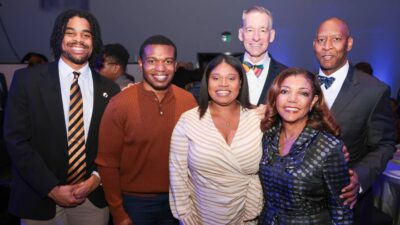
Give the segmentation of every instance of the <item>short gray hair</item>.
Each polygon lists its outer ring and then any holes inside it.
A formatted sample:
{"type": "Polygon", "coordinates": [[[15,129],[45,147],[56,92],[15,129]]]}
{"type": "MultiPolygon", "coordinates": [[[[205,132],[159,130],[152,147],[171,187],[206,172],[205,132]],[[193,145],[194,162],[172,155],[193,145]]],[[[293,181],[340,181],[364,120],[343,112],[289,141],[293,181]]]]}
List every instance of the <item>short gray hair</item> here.
{"type": "Polygon", "coordinates": [[[244,25],[243,22],[245,18],[245,16],[249,13],[254,12],[265,13],[269,18],[269,23],[270,21],[269,27],[270,25],[269,29],[272,29],[273,25],[273,20],[272,13],[267,9],[261,6],[255,5],[243,11],[242,16],[242,26],[244,25]]]}

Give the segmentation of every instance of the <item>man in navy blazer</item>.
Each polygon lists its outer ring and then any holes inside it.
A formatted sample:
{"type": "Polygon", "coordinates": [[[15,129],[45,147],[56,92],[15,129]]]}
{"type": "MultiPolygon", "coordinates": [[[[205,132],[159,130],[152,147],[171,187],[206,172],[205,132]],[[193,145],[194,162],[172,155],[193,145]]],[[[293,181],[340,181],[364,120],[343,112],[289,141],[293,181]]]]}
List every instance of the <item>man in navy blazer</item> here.
{"type": "Polygon", "coordinates": [[[97,20],[89,13],[77,10],[67,10],[59,15],[56,20],[51,38],[51,45],[56,61],[48,64],[20,70],[15,72],[10,90],[6,109],[5,126],[5,139],[10,156],[12,160],[13,172],[9,211],[22,218],[22,224],[108,224],[108,211],[98,175],[94,161],[96,157],[98,144],[98,127],[104,110],[110,98],[119,91],[118,86],[101,76],[93,70],[94,62],[102,47],[100,30],[97,20]],[[80,88],[83,102],[83,119],[86,154],[85,162],[86,168],[84,179],[76,184],[67,183],[67,172],[69,168],[68,139],[67,140],[69,114],[70,90],[74,77],[74,72],[79,72],[78,84],[80,88]]]}
{"type": "Polygon", "coordinates": [[[253,6],[248,9],[243,11],[242,18],[242,26],[239,30],[238,37],[240,41],[242,41],[246,51],[242,60],[244,64],[248,64],[248,66],[244,66],[249,87],[250,102],[255,105],[265,104],[266,97],[268,90],[276,76],[284,69],[288,68],[274,59],[268,52],[269,44],[273,42],[275,37],[275,31],[273,28],[273,20],[271,12],[262,6],[253,6]],[[253,69],[249,68],[253,65],[253,69]],[[255,67],[262,67],[262,69],[258,68],[255,67]]]}
{"type": "Polygon", "coordinates": [[[336,18],[331,18],[320,24],[313,43],[314,51],[320,66],[319,77],[327,104],[332,112],[336,121],[341,126],[341,138],[347,147],[350,154],[350,160],[349,165],[354,173],[351,178],[352,182],[347,188],[352,189],[359,193],[354,213],[355,224],[361,224],[365,225],[372,224],[371,212],[373,205],[371,190],[371,186],[381,172],[385,169],[387,161],[391,158],[395,150],[394,127],[394,120],[390,105],[390,96],[388,87],[376,78],[358,70],[349,64],[347,56],[352,47],[353,42],[348,25],[343,20],[336,18]]]}

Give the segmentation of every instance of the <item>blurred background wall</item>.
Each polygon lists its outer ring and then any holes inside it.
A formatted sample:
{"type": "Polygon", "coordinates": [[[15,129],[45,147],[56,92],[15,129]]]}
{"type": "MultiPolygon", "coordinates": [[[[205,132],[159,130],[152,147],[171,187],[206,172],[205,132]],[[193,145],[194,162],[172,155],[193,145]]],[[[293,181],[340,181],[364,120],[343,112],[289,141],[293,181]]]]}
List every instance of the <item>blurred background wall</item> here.
{"type": "Polygon", "coordinates": [[[275,41],[270,47],[270,51],[275,58],[289,66],[300,66],[317,73],[318,67],[312,49],[312,41],[317,27],[320,22],[332,16],[337,16],[347,21],[351,29],[351,33],[355,40],[353,48],[349,57],[353,64],[363,60],[371,63],[374,69],[374,75],[391,86],[393,97],[400,87],[400,72],[396,67],[400,60],[400,0],[267,0],[263,1],[241,0],[170,0],[166,1],[158,0],[112,0],[1,0],[0,15],[3,24],[0,30],[0,63],[19,63],[20,59],[28,52],[32,51],[45,54],[48,58],[52,59],[49,43],[49,39],[55,17],[63,10],[69,8],[79,8],[86,9],[97,17],[101,26],[104,43],[122,43],[129,51],[131,56],[130,62],[136,61],[139,47],[145,38],[154,34],[163,34],[171,38],[176,44],[178,48],[178,60],[197,63],[197,52],[243,52],[243,47],[237,36],[237,31],[241,24],[241,14],[243,10],[255,4],[261,5],[271,10],[274,17],[274,26],[277,33],[275,41]],[[220,35],[224,32],[230,32],[232,36],[231,42],[223,42],[220,35]],[[4,27],[8,35],[8,42],[4,27]]]}

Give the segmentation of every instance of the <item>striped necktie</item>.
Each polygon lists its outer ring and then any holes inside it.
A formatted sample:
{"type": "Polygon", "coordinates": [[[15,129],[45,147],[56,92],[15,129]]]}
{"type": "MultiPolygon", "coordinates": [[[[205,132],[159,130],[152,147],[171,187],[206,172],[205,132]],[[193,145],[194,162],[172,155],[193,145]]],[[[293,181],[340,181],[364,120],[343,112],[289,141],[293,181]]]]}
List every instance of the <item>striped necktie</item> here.
{"type": "Polygon", "coordinates": [[[263,64],[259,65],[254,65],[249,62],[245,61],[244,61],[242,65],[246,73],[251,69],[252,71],[253,69],[254,75],[258,78],[260,76],[262,71],[264,67],[263,64]]]}
{"type": "Polygon", "coordinates": [[[83,101],[78,81],[80,74],[79,72],[73,72],[74,76],[70,89],[69,117],[68,128],[68,152],[69,160],[68,158],[69,165],[67,179],[68,184],[74,184],[82,180],[86,174],[86,157],[84,128],[83,109],[83,101]]]}

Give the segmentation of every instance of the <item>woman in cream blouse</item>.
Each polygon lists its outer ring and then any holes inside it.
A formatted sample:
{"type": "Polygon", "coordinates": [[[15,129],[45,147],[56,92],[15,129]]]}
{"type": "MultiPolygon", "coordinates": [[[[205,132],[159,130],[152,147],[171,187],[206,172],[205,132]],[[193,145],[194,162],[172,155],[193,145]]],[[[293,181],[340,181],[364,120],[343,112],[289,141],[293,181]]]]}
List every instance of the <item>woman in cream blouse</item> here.
{"type": "Polygon", "coordinates": [[[242,69],[241,62],[237,59],[229,56],[221,55],[211,61],[206,69],[201,88],[199,106],[186,112],[182,115],[175,128],[172,136],[170,154],[170,204],[173,215],[183,224],[233,224],[237,225],[244,224],[255,224],[263,203],[261,186],[258,175],[259,165],[262,154],[260,120],[249,101],[247,80],[242,69]]]}

